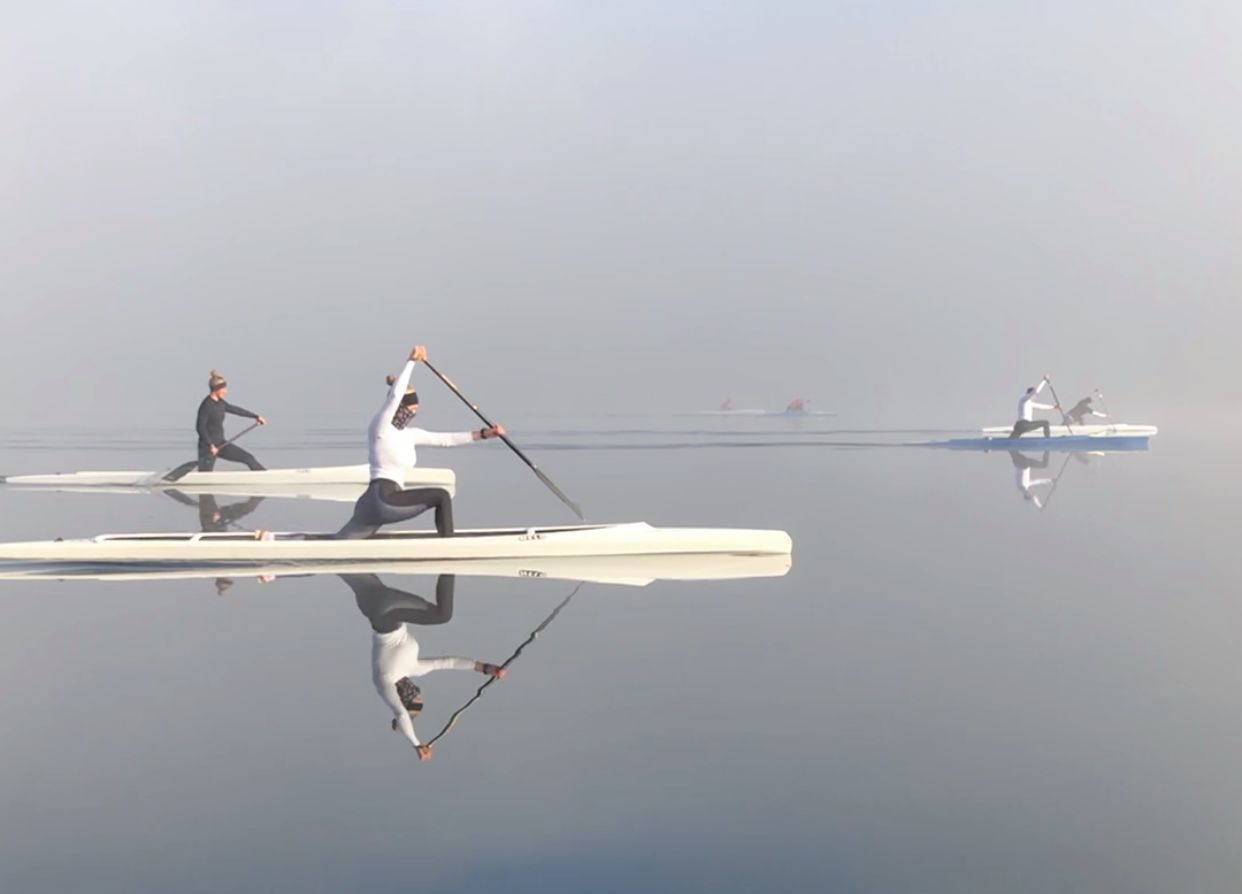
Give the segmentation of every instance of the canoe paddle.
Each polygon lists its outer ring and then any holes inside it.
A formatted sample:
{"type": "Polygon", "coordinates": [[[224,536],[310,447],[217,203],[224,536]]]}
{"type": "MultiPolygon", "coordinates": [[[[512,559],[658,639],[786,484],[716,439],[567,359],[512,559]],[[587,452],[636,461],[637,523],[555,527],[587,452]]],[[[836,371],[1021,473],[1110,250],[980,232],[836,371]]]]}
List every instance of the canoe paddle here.
{"type": "Polygon", "coordinates": [[[1074,434],[1072,427],[1056,392],[1050,378],[1047,378],[1048,387],[1056,404],[1056,407],[1062,411],[1063,423],[1066,427],[1069,435],[1073,436],[1074,434]]]}
{"type": "MultiPolygon", "coordinates": [[[[504,442],[537,476],[579,519],[585,521],[585,517],[580,507],[563,492],[545,473],[522,452],[506,434],[498,434],[504,442]]],[[[423,360],[424,365],[451,390],[462,402],[466,404],[487,427],[494,428],[494,424],[480,411],[478,407],[465,397],[453,381],[439,371],[430,362],[423,360]]]]}
{"type": "MultiPolygon", "coordinates": [[[[195,459],[178,466],[161,476],[157,480],[170,483],[177,482],[189,472],[198,466],[199,460],[195,459]]],[[[247,433],[257,427],[259,423],[255,422],[222,444],[220,449],[233,443],[247,433]]]]}
{"type": "Polygon", "coordinates": [[[1113,431],[1116,432],[1116,421],[1110,412],[1104,400],[1104,396],[1098,387],[1092,392],[1096,398],[1100,401],[1100,404],[1106,416],[1110,420],[1109,424],[1113,426],[1113,431]]]}

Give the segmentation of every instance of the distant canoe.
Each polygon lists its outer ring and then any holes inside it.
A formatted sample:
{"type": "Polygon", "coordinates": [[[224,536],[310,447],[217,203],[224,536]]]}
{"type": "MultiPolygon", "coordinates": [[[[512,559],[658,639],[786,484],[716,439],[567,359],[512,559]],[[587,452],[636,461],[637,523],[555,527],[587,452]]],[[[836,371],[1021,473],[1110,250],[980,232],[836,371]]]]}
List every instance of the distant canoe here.
{"type": "MultiPolygon", "coordinates": [[[[1114,424],[1088,424],[1067,426],[1063,425],[1050,425],[1050,435],[1055,436],[1138,436],[1149,437],[1157,435],[1159,431],[1158,426],[1137,424],[1116,423],[1114,424]]],[[[1013,427],[1012,423],[1008,425],[986,427],[981,430],[986,437],[1007,436],[1013,427]]]]}

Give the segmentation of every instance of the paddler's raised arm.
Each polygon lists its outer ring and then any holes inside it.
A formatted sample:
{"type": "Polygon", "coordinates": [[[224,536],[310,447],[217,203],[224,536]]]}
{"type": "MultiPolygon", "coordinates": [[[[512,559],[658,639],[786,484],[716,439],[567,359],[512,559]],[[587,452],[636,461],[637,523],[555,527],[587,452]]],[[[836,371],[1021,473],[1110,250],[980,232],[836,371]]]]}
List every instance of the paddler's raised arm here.
{"type": "Polygon", "coordinates": [[[408,360],[398,375],[390,378],[390,391],[381,412],[384,417],[390,417],[395,414],[409,386],[415,366],[417,362],[426,360],[427,356],[426,346],[416,345],[410,352],[408,360]]]}

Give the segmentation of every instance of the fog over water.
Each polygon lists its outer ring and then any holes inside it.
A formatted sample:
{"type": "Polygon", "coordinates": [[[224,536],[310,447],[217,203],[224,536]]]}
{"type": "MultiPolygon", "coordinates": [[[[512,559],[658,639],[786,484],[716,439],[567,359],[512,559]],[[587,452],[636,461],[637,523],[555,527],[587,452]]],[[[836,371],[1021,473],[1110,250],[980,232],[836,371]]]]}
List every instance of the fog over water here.
{"type": "Polygon", "coordinates": [[[0,359],[10,420],[31,423],[68,396],[90,391],[79,417],[179,425],[215,366],[235,381],[234,397],[282,419],[296,412],[351,413],[415,340],[426,341],[447,371],[501,405],[542,412],[712,408],[728,394],[745,405],[778,406],[799,395],[885,423],[978,424],[981,412],[1007,415],[1018,390],[1049,371],[1071,392],[1100,387],[1136,412],[1237,403],[1238,253],[1242,126],[1237,117],[1239,8],[1229,3],[865,4],[467,2],[449,5],[112,3],[102,7],[53,2],[12,7],[0,43],[4,217],[0,222],[6,322],[22,334],[0,359]]]}

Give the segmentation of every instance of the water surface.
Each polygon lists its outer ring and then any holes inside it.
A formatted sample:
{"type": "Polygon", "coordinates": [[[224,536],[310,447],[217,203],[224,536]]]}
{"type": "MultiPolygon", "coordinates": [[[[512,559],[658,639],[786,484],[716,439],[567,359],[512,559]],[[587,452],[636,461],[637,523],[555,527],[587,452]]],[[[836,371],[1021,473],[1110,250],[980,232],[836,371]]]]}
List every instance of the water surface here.
{"type": "MultiPolygon", "coordinates": [[[[25,892],[356,890],[660,891],[710,887],[718,891],[1231,891],[1241,876],[1242,788],[1237,591],[1235,441],[1205,446],[1165,432],[1146,453],[1051,460],[1042,511],[1021,496],[1009,456],[900,448],[840,448],[812,441],[877,440],[836,420],[599,420],[542,420],[527,433],[534,457],[595,520],[785,528],[794,538],[794,567],[785,578],[625,587],[587,585],[422,764],[397,734],[370,681],[370,625],[339,576],[235,581],[222,595],[212,580],[147,583],[0,583],[8,622],[0,627],[5,734],[0,740],[0,888],[25,892]]],[[[420,635],[423,652],[502,661],[571,590],[563,581],[459,579],[453,619],[420,635]]],[[[161,495],[63,495],[3,491],[0,539],[37,539],[112,531],[196,529],[198,512],[161,495]]],[[[566,512],[503,447],[478,445],[453,452],[425,450],[422,463],[457,468],[459,526],[570,522],[566,512]]],[[[179,432],[83,432],[5,432],[0,473],[172,466],[187,456],[179,432]]],[[[254,435],[247,446],[270,466],[358,462],[352,433],[310,425],[254,435]]],[[[279,529],[334,529],[349,506],[269,498],[238,524],[279,529]]],[[[433,732],[476,690],[478,675],[445,671],[423,679],[427,705],[419,734],[433,732]]],[[[432,579],[402,576],[385,582],[430,596],[432,579]]]]}

